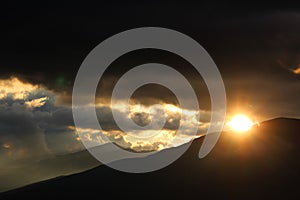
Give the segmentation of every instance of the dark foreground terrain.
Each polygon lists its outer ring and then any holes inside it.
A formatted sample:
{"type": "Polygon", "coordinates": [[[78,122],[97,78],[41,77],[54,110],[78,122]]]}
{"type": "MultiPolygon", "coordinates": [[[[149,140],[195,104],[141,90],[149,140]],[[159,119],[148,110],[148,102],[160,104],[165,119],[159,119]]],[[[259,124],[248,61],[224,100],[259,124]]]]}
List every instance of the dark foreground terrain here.
{"type": "MultiPolygon", "coordinates": [[[[114,198],[129,199],[188,199],[192,198],[202,199],[209,198],[248,199],[285,198],[300,199],[300,120],[279,118],[262,123],[247,133],[241,134],[227,132],[222,134],[217,144],[211,153],[203,159],[198,159],[198,154],[203,138],[195,140],[187,152],[177,161],[165,168],[151,173],[137,174],[124,173],[109,168],[104,165],[82,173],[50,180],[38,183],[0,194],[0,199],[59,199],[64,198],[73,199],[83,198],[110,199],[114,198]]],[[[165,151],[172,151],[175,149],[169,149],[165,151]]]]}

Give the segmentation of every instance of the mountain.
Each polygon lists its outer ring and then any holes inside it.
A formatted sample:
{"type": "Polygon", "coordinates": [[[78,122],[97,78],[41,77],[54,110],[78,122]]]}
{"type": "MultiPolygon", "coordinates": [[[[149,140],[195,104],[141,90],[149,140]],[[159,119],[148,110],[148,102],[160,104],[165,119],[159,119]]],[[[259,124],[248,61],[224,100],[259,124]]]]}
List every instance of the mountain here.
{"type": "Polygon", "coordinates": [[[84,171],[98,166],[101,164],[86,150],[83,151],[55,156],[39,160],[33,160],[29,162],[20,162],[10,163],[10,165],[7,164],[5,165],[10,167],[0,168],[0,192],[6,191],[44,180],[50,179],[59,176],[68,175],[84,171]]]}
{"type": "MultiPolygon", "coordinates": [[[[196,139],[182,157],[167,167],[154,172],[138,174],[120,172],[103,165],[79,174],[56,178],[0,194],[0,199],[27,199],[60,198],[64,197],[72,199],[81,197],[87,199],[95,196],[100,199],[105,197],[114,198],[166,199],[212,198],[247,199],[286,198],[299,199],[300,163],[300,120],[294,119],[278,118],[261,123],[254,127],[248,132],[243,134],[231,132],[223,132],[218,142],[210,154],[202,159],[198,159],[198,152],[203,141],[203,138],[196,139]]],[[[158,152],[172,151],[182,147],[177,147],[158,152]]]]}

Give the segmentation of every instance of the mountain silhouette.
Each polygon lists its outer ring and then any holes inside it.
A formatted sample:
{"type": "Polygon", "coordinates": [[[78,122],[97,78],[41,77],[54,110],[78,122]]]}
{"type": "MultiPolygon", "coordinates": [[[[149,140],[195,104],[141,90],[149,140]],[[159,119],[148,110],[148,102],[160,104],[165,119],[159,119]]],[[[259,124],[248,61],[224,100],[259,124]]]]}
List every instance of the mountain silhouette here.
{"type": "Polygon", "coordinates": [[[0,167],[0,193],[6,191],[21,187],[27,185],[45,180],[51,179],[60,176],[64,176],[85,171],[96,167],[100,165],[99,161],[94,158],[87,150],[82,151],[60,155],[53,156],[47,157],[44,159],[33,161],[27,160],[24,163],[20,162],[13,162],[9,164],[4,164],[6,165],[5,169],[0,167]]]}
{"type": "MultiPolygon", "coordinates": [[[[112,198],[171,199],[207,198],[250,199],[283,198],[290,198],[299,199],[300,163],[300,119],[276,118],[262,123],[254,127],[247,133],[223,132],[211,153],[203,159],[198,159],[198,153],[204,138],[199,138],[193,141],[189,149],[180,158],[170,165],[160,170],[148,173],[136,174],[120,172],[103,165],[81,173],[49,180],[41,182],[0,194],[0,199],[27,199],[60,198],[64,197],[69,199],[78,198],[112,198]]],[[[175,147],[160,152],[173,151],[180,147],[175,147]]]]}

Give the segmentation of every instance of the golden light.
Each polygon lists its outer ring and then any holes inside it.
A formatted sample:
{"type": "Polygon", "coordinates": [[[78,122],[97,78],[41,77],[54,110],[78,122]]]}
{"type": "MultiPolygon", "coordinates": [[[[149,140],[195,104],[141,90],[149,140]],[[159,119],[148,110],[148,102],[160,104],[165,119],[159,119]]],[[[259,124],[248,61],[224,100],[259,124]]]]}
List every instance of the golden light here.
{"type": "Polygon", "coordinates": [[[165,107],[163,108],[169,112],[175,113],[179,112],[178,113],[183,111],[178,107],[172,104],[164,104],[163,106],[165,107]]]}
{"type": "Polygon", "coordinates": [[[2,145],[4,147],[2,148],[9,149],[11,148],[11,145],[6,143],[2,145]]]}
{"type": "Polygon", "coordinates": [[[294,69],[293,72],[295,74],[300,74],[300,65],[298,65],[298,68],[294,69]]]}
{"type": "Polygon", "coordinates": [[[233,117],[227,124],[231,129],[236,131],[239,132],[244,132],[250,130],[251,128],[254,124],[247,116],[243,115],[237,115],[233,117]]]}

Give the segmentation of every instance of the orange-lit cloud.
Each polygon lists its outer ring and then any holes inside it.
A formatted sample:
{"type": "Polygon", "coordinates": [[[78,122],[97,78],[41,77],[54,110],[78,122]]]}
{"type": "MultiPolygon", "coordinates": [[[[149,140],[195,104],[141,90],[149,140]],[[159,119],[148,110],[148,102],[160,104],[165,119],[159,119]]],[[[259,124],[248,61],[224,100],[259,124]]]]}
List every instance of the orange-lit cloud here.
{"type": "Polygon", "coordinates": [[[107,143],[109,141],[104,140],[101,136],[101,132],[104,132],[95,129],[87,128],[83,128],[72,126],[68,126],[68,129],[72,131],[76,136],[75,140],[76,139],[78,141],[84,140],[85,142],[89,142],[93,143],[93,147],[94,145],[96,146],[107,143]],[[79,137],[78,132],[80,132],[82,138],[79,137]]]}
{"type": "Polygon", "coordinates": [[[41,97],[43,98],[34,99],[30,101],[27,101],[24,103],[26,107],[30,109],[43,106],[46,102],[46,100],[49,98],[47,97],[41,97]]]}
{"type": "Polygon", "coordinates": [[[104,123],[99,122],[104,130],[97,130],[86,127],[79,127],[69,126],[68,128],[76,134],[76,129],[80,133],[80,137],[83,142],[87,143],[91,146],[97,146],[109,142],[109,140],[126,149],[129,149],[137,152],[152,151],[158,151],[163,149],[181,145],[195,138],[205,134],[209,125],[210,111],[198,111],[183,109],[175,105],[162,103],[160,105],[156,104],[151,106],[146,106],[141,104],[129,105],[129,113],[126,112],[126,102],[119,101],[113,108],[124,118],[130,118],[135,122],[142,125],[147,124],[155,117],[161,119],[160,121],[166,118],[166,123],[162,129],[156,129],[157,126],[154,124],[153,129],[151,128],[147,130],[137,130],[129,125],[126,132],[121,131],[117,126],[113,125],[113,119],[109,119],[109,112],[106,111],[111,109],[109,104],[98,104],[96,109],[105,120],[104,123]],[[206,119],[200,123],[198,120],[200,115],[206,119]],[[195,128],[192,127],[198,127],[198,132],[195,133],[195,128]],[[164,114],[160,112],[160,108],[164,110],[164,114]],[[178,130],[179,125],[183,127],[182,129],[178,130]]]}
{"type": "Polygon", "coordinates": [[[10,149],[11,147],[11,145],[7,143],[6,143],[1,146],[5,149],[10,149]]]}
{"type": "Polygon", "coordinates": [[[0,99],[4,98],[11,95],[14,100],[21,99],[25,99],[28,94],[29,93],[39,88],[39,86],[37,85],[33,85],[29,83],[25,83],[21,81],[18,78],[14,77],[9,78],[11,79],[0,80],[0,99]]]}
{"type": "Polygon", "coordinates": [[[298,68],[292,70],[294,74],[300,74],[300,65],[298,65],[298,68]]]}

